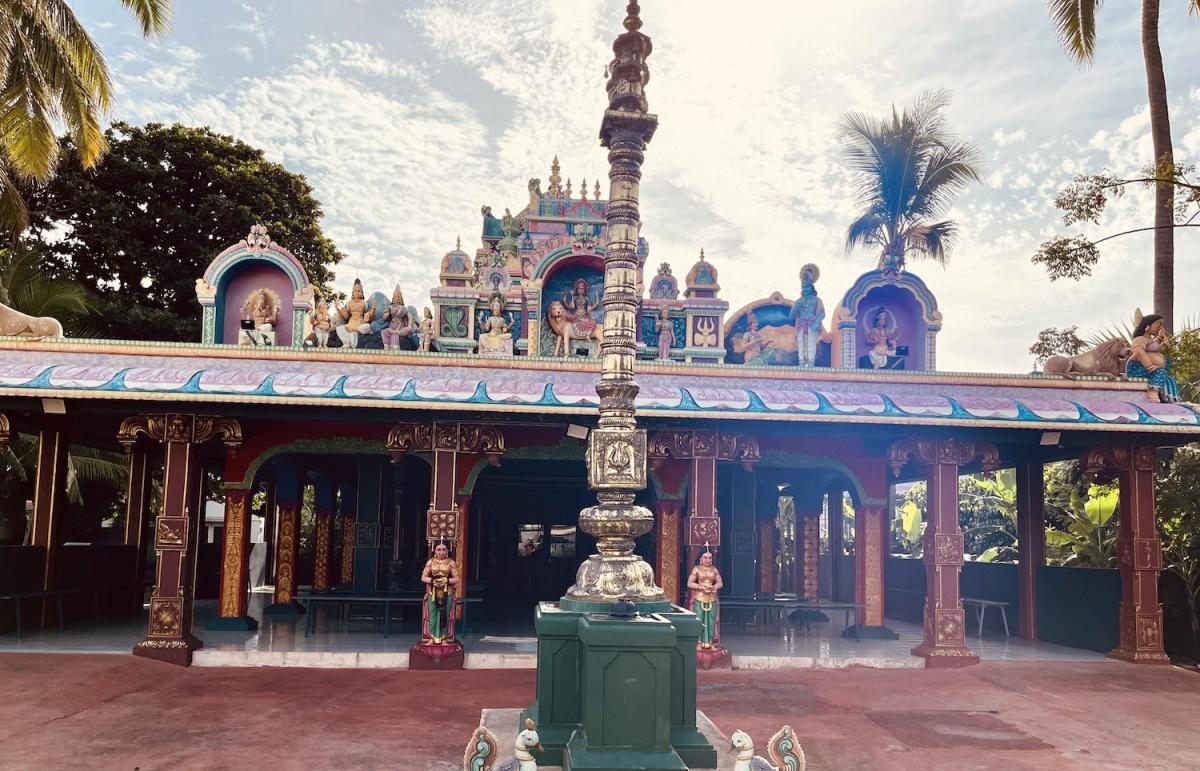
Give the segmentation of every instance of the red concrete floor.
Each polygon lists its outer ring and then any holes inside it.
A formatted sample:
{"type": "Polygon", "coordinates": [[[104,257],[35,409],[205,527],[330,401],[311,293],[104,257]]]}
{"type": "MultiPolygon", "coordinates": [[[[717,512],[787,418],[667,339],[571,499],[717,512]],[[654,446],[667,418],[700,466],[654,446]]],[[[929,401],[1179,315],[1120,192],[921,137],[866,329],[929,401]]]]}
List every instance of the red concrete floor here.
{"type": "MultiPolygon", "coordinates": [[[[455,769],[482,707],[520,707],[531,699],[535,674],[527,669],[441,673],[376,670],[260,669],[184,669],[126,656],[4,654],[0,656],[0,769],[329,768],[455,769]]],[[[813,769],[1192,769],[1200,767],[1200,675],[1174,668],[1138,666],[1115,662],[1063,664],[994,662],[956,671],[896,670],[829,670],[701,673],[700,705],[724,732],[747,729],[760,745],[785,721],[797,729],[813,769]]]]}

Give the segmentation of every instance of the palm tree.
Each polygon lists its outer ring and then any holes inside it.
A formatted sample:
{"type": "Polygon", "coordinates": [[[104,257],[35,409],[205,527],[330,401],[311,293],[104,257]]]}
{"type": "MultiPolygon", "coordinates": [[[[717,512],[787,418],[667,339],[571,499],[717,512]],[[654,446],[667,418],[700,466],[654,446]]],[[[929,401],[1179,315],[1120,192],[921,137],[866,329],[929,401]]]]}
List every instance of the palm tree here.
{"type": "MultiPolygon", "coordinates": [[[[1154,312],[1164,317],[1168,333],[1173,327],[1174,265],[1173,259],[1174,235],[1174,191],[1175,173],[1166,86],[1158,33],[1160,0],[1142,0],[1141,37],[1147,82],[1153,151],[1155,157],[1153,177],[1159,180],[1155,186],[1154,249],[1154,279],[1153,298],[1154,312]]],[[[1094,59],[1096,40],[1095,16],[1103,0],[1049,0],[1049,12],[1060,39],[1069,56],[1082,66],[1090,65],[1094,59]]],[[[1200,14],[1200,0],[1186,0],[1189,11],[1200,14]]]]}
{"type": "Polygon", "coordinates": [[[87,291],[79,284],[71,280],[49,276],[42,267],[43,259],[34,248],[22,244],[0,249],[0,303],[26,314],[37,317],[49,316],[68,324],[90,311],[87,291]]]}
{"type": "Polygon", "coordinates": [[[980,179],[978,150],[971,144],[955,139],[948,129],[942,112],[949,102],[949,95],[943,91],[925,93],[914,106],[898,113],[894,106],[890,118],[876,119],[861,113],[846,113],[837,126],[847,163],[857,176],[857,202],[865,209],[847,229],[846,246],[848,252],[857,246],[880,248],[879,269],[901,271],[908,256],[920,256],[945,265],[957,231],[955,222],[937,219],[967,185],[980,179]]]}
{"type": "MultiPolygon", "coordinates": [[[[17,183],[44,183],[53,175],[60,150],[55,128],[61,123],[78,149],[84,168],[94,167],[106,148],[101,122],[112,103],[112,84],[104,57],[66,0],[0,0],[0,70],[4,74],[0,94],[0,226],[12,237],[27,225],[27,211],[17,183]]],[[[145,36],[164,34],[169,25],[172,0],[120,0],[134,14],[145,36]]]]}

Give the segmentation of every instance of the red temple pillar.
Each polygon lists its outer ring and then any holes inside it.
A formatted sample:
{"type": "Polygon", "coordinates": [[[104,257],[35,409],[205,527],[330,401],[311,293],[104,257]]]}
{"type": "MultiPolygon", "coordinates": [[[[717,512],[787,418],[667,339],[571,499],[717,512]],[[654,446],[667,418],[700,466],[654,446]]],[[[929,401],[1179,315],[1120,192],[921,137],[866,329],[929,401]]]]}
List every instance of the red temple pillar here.
{"type": "Polygon", "coordinates": [[[795,540],[794,585],[797,596],[809,599],[817,599],[819,595],[818,583],[819,573],[819,524],[823,497],[811,490],[805,489],[795,497],[795,540]]]}
{"type": "Polygon", "coordinates": [[[951,439],[900,440],[893,445],[889,453],[889,459],[896,474],[910,460],[925,468],[927,483],[927,517],[924,538],[924,561],[926,568],[927,591],[924,610],[923,642],[912,650],[913,655],[924,657],[927,667],[958,667],[978,663],[979,657],[965,645],[965,614],[961,601],[960,578],[964,549],[964,538],[959,525],[958,479],[960,466],[982,458],[985,471],[995,470],[1000,459],[994,446],[984,443],[962,442],[951,439]]]}
{"type": "Polygon", "coordinates": [[[1122,598],[1119,613],[1119,645],[1107,655],[1133,663],[1170,664],[1163,647],[1162,607],[1158,595],[1158,579],[1162,566],[1162,549],[1155,522],[1154,476],[1156,461],[1155,447],[1142,445],[1094,449],[1085,456],[1083,463],[1084,472],[1091,475],[1105,469],[1115,471],[1119,482],[1119,527],[1117,543],[1117,560],[1122,582],[1122,598]]]}
{"type": "Polygon", "coordinates": [[[118,442],[131,451],[142,434],[165,445],[161,505],[155,524],[155,546],[157,557],[156,583],[151,599],[147,638],[135,645],[133,654],[181,665],[190,665],[192,652],[200,646],[200,641],[191,633],[194,568],[196,552],[194,523],[203,515],[201,511],[190,511],[198,502],[201,466],[196,456],[198,445],[219,436],[229,448],[242,444],[241,426],[235,420],[219,417],[174,413],[163,415],[130,417],[123,421],[117,434],[118,442]]]}
{"type": "Polygon", "coordinates": [[[140,613],[144,599],[144,588],[146,557],[146,518],[151,488],[150,453],[147,447],[140,446],[133,448],[129,458],[129,475],[127,485],[124,530],[124,544],[134,548],[134,562],[132,574],[133,587],[132,598],[136,612],[140,613]]]}
{"type": "Polygon", "coordinates": [[[764,595],[769,594],[774,594],[776,590],[775,561],[775,533],[776,527],[773,519],[763,518],[758,521],[757,541],[758,545],[758,557],[757,592],[764,595]]]}
{"type": "Polygon", "coordinates": [[[57,579],[57,563],[61,538],[60,532],[61,516],[66,490],[66,481],[69,440],[64,432],[58,426],[46,426],[39,431],[36,448],[36,465],[32,517],[30,529],[30,545],[44,547],[45,555],[42,574],[39,583],[44,590],[52,589],[57,579]]]}
{"type": "Polygon", "coordinates": [[[692,431],[691,436],[691,468],[688,499],[689,513],[689,530],[688,571],[696,564],[706,542],[714,553],[720,545],[720,524],[716,507],[717,465],[717,434],[713,431],[692,431]]]}
{"type": "Polygon", "coordinates": [[[1039,460],[1020,463],[1016,468],[1016,476],[1018,555],[1018,592],[1019,600],[1018,633],[1020,637],[1031,640],[1037,639],[1037,577],[1039,568],[1045,565],[1044,477],[1042,464],[1039,460]]]}
{"type": "MultiPolygon", "coordinates": [[[[468,568],[469,520],[471,495],[458,495],[457,500],[457,512],[454,560],[458,569],[459,581],[455,588],[455,596],[459,601],[465,597],[468,584],[468,568]]],[[[456,617],[461,620],[465,609],[459,604],[456,608],[456,617]]]]}
{"type": "Polygon", "coordinates": [[[658,536],[656,546],[656,572],[665,595],[673,603],[677,605],[682,602],[680,578],[680,537],[681,517],[684,503],[682,500],[660,498],[655,501],[655,511],[658,522],[658,536]]]}

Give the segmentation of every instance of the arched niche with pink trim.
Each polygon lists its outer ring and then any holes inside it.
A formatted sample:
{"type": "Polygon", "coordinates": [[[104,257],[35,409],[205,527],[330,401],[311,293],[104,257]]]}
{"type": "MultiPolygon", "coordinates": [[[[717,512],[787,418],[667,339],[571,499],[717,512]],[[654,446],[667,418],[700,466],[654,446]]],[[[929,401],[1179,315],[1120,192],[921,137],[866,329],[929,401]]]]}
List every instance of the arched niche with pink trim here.
{"type": "Polygon", "coordinates": [[[848,369],[866,368],[871,347],[867,341],[867,334],[880,310],[886,311],[895,333],[896,350],[907,349],[907,355],[893,357],[890,368],[932,371],[936,369],[936,337],[942,326],[942,315],[938,309],[935,296],[918,276],[910,272],[897,274],[874,270],[861,275],[846,293],[834,315],[835,329],[833,359],[835,366],[848,369]]]}
{"type": "Polygon", "coordinates": [[[260,289],[269,290],[269,295],[279,299],[274,343],[279,346],[299,346],[303,344],[308,317],[313,308],[314,290],[303,266],[293,254],[269,239],[261,226],[256,226],[248,238],[224,250],[210,263],[203,276],[196,283],[197,298],[202,308],[202,342],[208,344],[238,344],[243,306],[251,294],[260,289]]]}

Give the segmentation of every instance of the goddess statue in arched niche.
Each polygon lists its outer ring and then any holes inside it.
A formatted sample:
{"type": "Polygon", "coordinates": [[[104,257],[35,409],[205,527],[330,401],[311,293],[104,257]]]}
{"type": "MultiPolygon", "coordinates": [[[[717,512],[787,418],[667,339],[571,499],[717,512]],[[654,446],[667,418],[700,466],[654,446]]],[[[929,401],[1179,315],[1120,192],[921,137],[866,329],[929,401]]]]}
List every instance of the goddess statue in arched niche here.
{"type": "MultiPolygon", "coordinates": [[[[551,322],[556,306],[561,306],[561,321],[570,325],[570,339],[581,340],[587,345],[593,345],[604,320],[601,302],[603,294],[603,274],[599,269],[587,264],[572,264],[554,270],[544,283],[542,292],[543,318],[548,321],[541,326],[540,351],[551,352],[560,346],[559,337],[551,322]]],[[[572,355],[572,351],[568,350],[565,355],[572,355]]]]}

